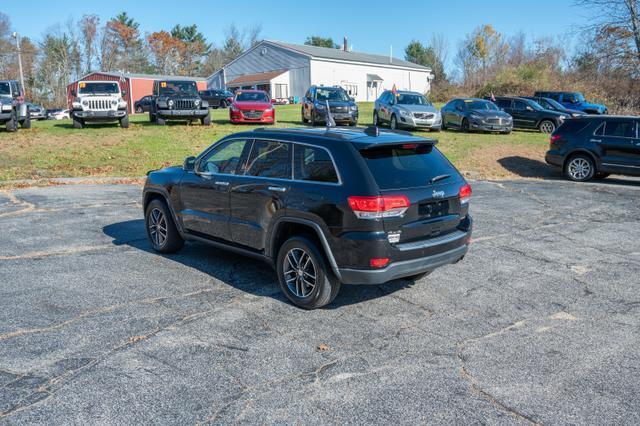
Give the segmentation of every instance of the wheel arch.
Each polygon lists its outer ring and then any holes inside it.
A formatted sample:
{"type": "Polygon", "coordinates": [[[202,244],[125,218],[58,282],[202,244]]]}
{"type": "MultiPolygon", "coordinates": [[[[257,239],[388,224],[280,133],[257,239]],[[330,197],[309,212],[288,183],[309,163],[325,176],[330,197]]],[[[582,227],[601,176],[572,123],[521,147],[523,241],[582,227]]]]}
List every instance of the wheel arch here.
{"type": "Polygon", "coordinates": [[[273,259],[277,256],[278,250],[287,239],[295,235],[304,235],[319,243],[319,247],[323,252],[329,262],[332,270],[336,276],[340,279],[340,272],[325,234],[320,225],[310,220],[301,218],[291,217],[281,217],[273,224],[268,241],[266,256],[273,259]]]}
{"type": "Polygon", "coordinates": [[[590,151],[586,149],[575,149],[567,154],[564,158],[562,169],[564,172],[569,161],[575,156],[579,154],[583,154],[589,157],[593,161],[595,168],[594,174],[597,173],[600,168],[599,162],[596,156],[590,151]]]}
{"type": "Polygon", "coordinates": [[[169,199],[169,194],[161,190],[157,189],[149,189],[145,191],[143,197],[143,212],[146,216],[146,211],[149,204],[154,200],[160,200],[166,205],[170,212],[172,216],[174,222],[180,234],[184,236],[182,222],[178,220],[178,218],[172,205],[169,199]]]}

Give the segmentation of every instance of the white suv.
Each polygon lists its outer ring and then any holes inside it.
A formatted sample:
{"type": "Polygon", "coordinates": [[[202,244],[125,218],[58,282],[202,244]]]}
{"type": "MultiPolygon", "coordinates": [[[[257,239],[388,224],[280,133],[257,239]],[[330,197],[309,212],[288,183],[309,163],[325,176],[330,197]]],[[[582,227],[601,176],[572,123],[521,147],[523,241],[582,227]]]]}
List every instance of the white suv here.
{"type": "Polygon", "coordinates": [[[72,106],[71,117],[73,121],[73,127],[79,129],[84,127],[85,123],[90,122],[108,122],[119,121],[122,128],[126,128],[130,125],[127,110],[127,103],[123,98],[126,94],[125,90],[121,92],[118,82],[110,81],[80,81],[77,87],[77,91],[73,91],[74,100],[72,106]]]}

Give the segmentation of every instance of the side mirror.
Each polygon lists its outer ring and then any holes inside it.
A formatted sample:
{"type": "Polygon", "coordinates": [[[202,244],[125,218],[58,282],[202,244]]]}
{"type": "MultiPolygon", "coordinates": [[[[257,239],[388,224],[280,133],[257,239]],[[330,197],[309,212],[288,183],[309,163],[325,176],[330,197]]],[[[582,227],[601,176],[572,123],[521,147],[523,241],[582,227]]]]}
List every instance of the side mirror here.
{"type": "Polygon", "coordinates": [[[183,170],[187,172],[192,172],[196,169],[195,168],[196,157],[192,156],[185,158],[183,165],[183,170]]]}

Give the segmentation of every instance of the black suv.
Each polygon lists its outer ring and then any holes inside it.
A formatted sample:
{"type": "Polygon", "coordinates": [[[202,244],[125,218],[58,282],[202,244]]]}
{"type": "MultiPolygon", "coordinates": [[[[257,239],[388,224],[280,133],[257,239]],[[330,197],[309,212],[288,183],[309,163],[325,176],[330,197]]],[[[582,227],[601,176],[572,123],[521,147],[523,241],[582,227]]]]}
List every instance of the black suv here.
{"type": "Polygon", "coordinates": [[[359,114],[357,105],[354,99],[349,96],[344,88],[337,86],[330,87],[322,86],[311,86],[305,95],[302,101],[302,105],[301,116],[303,123],[309,123],[313,126],[319,123],[326,123],[327,115],[326,109],[328,104],[330,110],[336,123],[343,123],[352,126],[356,126],[359,114]]]}
{"type": "Polygon", "coordinates": [[[217,90],[211,89],[209,90],[204,90],[199,92],[200,97],[204,100],[208,102],[210,107],[215,109],[220,108],[227,108],[233,102],[234,94],[228,91],[224,90],[217,90]]]}
{"type": "Polygon", "coordinates": [[[161,80],[159,81],[154,81],[151,106],[149,110],[149,117],[151,122],[160,125],[164,125],[167,120],[183,120],[190,121],[200,120],[202,124],[207,126],[211,124],[211,117],[208,102],[201,99],[198,92],[196,82],[192,80],[161,80]]]}
{"type": "Polygon", "coordinates": [[[214,144],[197,157],[187,157],[182,167],[172,167],[150,172],[143,191],[143,204],[147,234],[153,248],[162,253],[177,252],[187,240],[196,240],[268,261],[276,270],[281,289],[293,303],[307,309],[317,308],[332,302],[342,284],[380,284],[397,278],[422,276],[440,266],[461,260],[467,252],[472,230],[472,220],[469,214],[470,187],[456,169],[435,146],[436,140],[416,137],[407,134],[373,129],[260,129],[229,135],[214,144]]]}
{"type": "Polygon", "coordinates": [[[31,127],[31,119],[28,105],[25,100],[22,86],[17,80],[0,80],[0,124],[5,124],[7,132],[14,132],[18,129],[18,125],[23,128],[27,129],[31,127]]]}
{"type": "Polygon", "coordinates": [[[563,123],[564,120],[571,118],[571,115],[545,109],[536,102],[529,99],[517,97],[496,97],[493,99],[487,97],[484,99],[491,100],[500,108],[513,117],[513,127],[523,129],[538,129],[540,132],[550,134],[563,123]]]}
{"type": "Polygon", "coordinates": [[[546,155],[545,159],[548,164],[560,167],[568,178],[575,181],[585,181],[595,178],[605,178],[612,173],[632,175],[640,175],[640,118],[636,117],[612,116],[586,116],[567,121],[550,136],[550,148],[546,155]]]}

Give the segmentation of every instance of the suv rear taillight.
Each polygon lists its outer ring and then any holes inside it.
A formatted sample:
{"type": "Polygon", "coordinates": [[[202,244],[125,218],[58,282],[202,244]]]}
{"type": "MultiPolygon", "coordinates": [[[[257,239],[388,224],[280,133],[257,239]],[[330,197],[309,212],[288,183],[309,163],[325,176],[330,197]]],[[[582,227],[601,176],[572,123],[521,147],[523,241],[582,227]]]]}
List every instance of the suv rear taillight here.
{"type": "Polygon", "coordinates": [[[410,205],[409,200],[405,195],[387,195],[385,196],[354,196],[348,197],[348,201],[349,205],[357,217],[361,219],[377,219],[402,216],[406,211],[410,205]]]}
{"type": "Polygon", "coordinates": [[[550,137],[550,145],[555,145],[553,144],[557,141],[562,137],[560,135],[552,134],[550,137]]]}
{"type": "Polygon", "coordinates": [[[472,192],[471,186],[468,184],[466,184],[460,188],[458,196],[459,196],[460,204],[467,204],[471,198],[472,192]]]}

